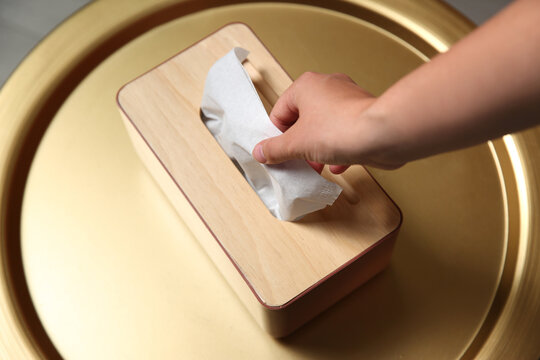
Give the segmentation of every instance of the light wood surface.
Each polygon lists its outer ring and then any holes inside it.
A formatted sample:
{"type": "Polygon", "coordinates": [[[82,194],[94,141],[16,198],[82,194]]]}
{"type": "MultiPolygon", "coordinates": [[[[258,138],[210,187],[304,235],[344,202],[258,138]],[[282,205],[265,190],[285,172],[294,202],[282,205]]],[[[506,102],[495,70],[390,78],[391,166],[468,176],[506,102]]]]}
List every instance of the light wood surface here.
{"type": "MultiPolygon", "coordinates": [[[[197,237],[210,254],[218,243],[264,307],[271,309],[281,309],[361,255],[397,229],[402,221],[399,210],[363,167],[355,167],[342,176],[325,175],[343,187],[344,191],[333,206],[309,215],[297,222],[280,221],[273,217],[217,143],[201,121],[199,111],[206,74],[213,63],[235,46],[241,46],[251,51],[245,65],[268,108],[291,83],[290,78],[247,26],[232,23],[123,87],[118,95],[118,102],[124,115],[137,149],[152,173],[176,207],[182,192],[207,226],[206,234],[197,237]],[[166,172],[159,170],[158,159],[166,172]],[[147,152],[150,148],[154,156],[147,152]],[[175,185],[167,177],[174,180],[175,185]]],[[[199,219],[196,233],[204,233],[199,219]]],[[[236,272],[230,265],[227,270],[218,267],[227,273],[236,272]]],[[[225,278],[235,277],[238,282],[238,276],[225,274],[225,278]]],[[[236,289],[246,285],[232,285],[236,289]]]]}

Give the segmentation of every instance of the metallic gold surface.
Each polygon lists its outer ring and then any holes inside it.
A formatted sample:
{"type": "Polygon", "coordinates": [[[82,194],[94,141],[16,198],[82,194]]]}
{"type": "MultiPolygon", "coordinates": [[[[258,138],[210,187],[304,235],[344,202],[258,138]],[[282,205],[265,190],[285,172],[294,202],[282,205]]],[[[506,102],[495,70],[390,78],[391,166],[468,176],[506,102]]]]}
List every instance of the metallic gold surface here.
{"type": "Polygon", "coordinates": [[[373,171],[376,178],[402,208],[405,222],[389,269],[284,341],[275,341],[262,332],[250,318],[145,171],[131,147],[114,104],[114,95],[121,85],[224,24],[234,20],[248,23],[293,77],[307,70],[348,73],[371,92],[379,93],[403,75],[470,31],[470,24],[446,6],[432,0],[420,3],[387,1],[312,2],[312,6],[284,3],[249,3],[217,7],[215,2],[144,1],[94,2],[66,22],[33,51],[0,92],[0,177],[1,205],[0,358],[139,358],[498,358],[534,358],[539,355],[540,313],[540,221],[537,214],[540,203],[540,129],[533,129],[490,144],[414,162],[395,172],[373,171]]]}

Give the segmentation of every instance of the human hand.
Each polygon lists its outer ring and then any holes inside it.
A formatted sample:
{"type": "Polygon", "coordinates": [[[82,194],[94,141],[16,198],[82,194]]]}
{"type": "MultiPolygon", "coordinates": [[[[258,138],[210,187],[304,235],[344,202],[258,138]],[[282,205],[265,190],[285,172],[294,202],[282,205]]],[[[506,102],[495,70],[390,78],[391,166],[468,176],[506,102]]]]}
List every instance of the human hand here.
{"type": "Polygon", "coordinates": [[[399,159],[395,150],[399,136],[390,130],[383,120],[370,115],[369,108],[377,99],[356,84],[345,74],[335,74],[303,73],[280,97],[270,113],[270,120],[284,133],[279,136],[263,140],[254,147],[252,154],[257,161],[268,164],[273,164],[297,158],[304,158],[316,171],[321,172],[325,164],[330,164],[330,171],[336,174],[342,173],[352,164],[362,164],[389,169],[400,167],[404,162],[399,159]]]}

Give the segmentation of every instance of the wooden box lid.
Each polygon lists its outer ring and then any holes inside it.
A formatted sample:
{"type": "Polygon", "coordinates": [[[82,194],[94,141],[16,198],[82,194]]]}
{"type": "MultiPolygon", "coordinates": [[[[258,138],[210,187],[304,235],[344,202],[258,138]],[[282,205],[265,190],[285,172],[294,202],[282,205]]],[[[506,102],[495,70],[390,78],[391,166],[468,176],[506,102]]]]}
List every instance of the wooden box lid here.
{"type": "Polygon", "coordinates": [[[118,93],[118,104],[127,122],[144,141],[138,146],[147,146],[155,156],[155,162],[164,168],[177,189],[169,190],[182,193],[263,306],[274,309],[284,307],[363,255],[389,235],[396,232],[401,223],[401,213],[397,207],[363,167],[356,166],[339,176],[324,174],[327,178],[338,183],[344,190],[333,206],[308,215],[298,222],[282,222],[273,217],[201,121],[199,110],[207,72],[213,64],[236,45],[251,51],[245,64],[261,94],[275,93],[276,97],[267,95],[265,100],[271,102],[291,84],[291,79],[251,30],[244,24],[235,23],[224,27],[124,86],[118,93]]]}

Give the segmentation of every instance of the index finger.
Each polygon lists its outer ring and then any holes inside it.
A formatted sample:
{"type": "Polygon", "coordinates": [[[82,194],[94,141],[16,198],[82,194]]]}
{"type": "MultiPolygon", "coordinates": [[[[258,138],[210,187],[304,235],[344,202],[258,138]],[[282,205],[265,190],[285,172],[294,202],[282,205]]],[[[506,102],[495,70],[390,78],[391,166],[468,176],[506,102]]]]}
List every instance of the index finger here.
{"type": "Polygon", "coordinates": [[[270,113],[269,117],[272,122],[280,131],[284,132],[288,129],[295,123],[299,116],[298,108],[296,103],[295,82],[293,82],[278,99],[272,109],[270,113]]]}

